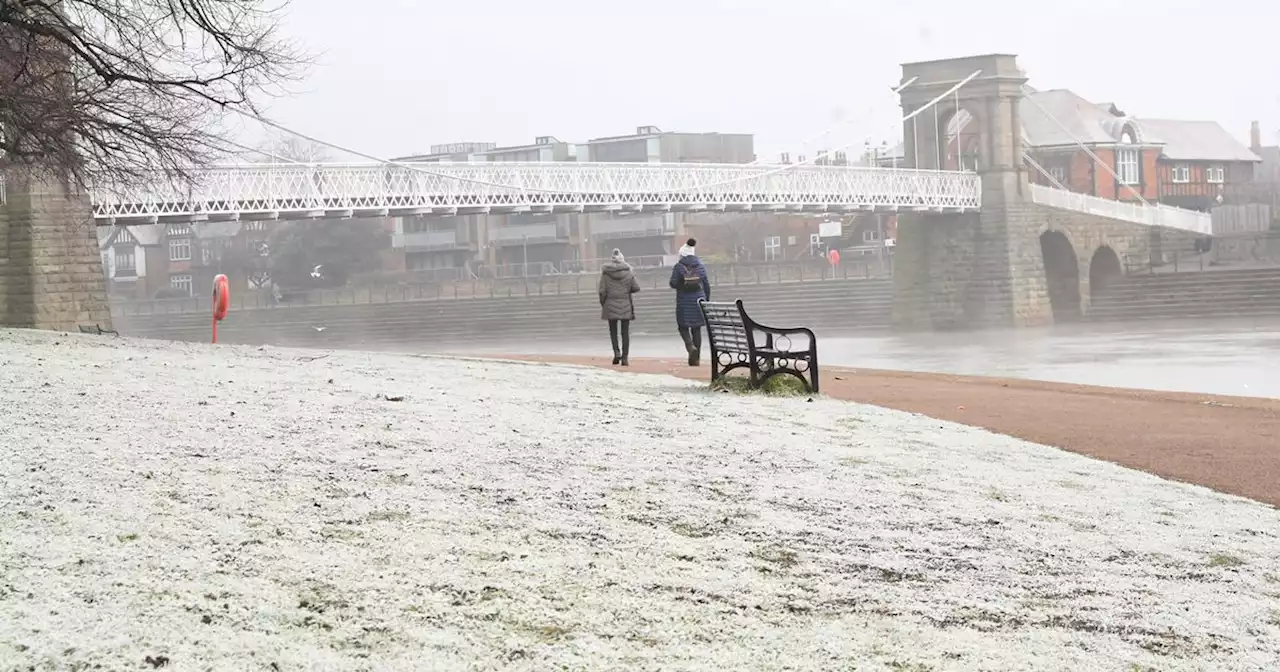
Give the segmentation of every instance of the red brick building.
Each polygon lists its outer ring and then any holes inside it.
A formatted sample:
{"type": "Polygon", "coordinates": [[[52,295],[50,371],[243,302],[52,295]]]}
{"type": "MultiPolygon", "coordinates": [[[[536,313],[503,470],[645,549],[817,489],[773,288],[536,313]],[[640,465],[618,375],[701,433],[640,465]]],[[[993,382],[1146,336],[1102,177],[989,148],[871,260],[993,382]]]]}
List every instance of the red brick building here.
{"type": "MultiPolygon", "coordinates": [[[[1227,132],[1218,122],[1147,119],[1130,116],[1111,103],[1094,103],[1064,88],[1029,93],[1019,107],[1032,182],[1110,199],[1155,202],[1204,211],[1216,205],[1230,202],[1238,187],[1252,182],[1254,166],[1262,160],[1250,148],[1227,132]]],[[[948,123],[949,139],[943,163],[950,169],[973,168],[975,134],[969,127],[972,117],[963,110],[948,123]]],[[[876,160],[879,165],[909,163],[899,147],[876,160]]]]}

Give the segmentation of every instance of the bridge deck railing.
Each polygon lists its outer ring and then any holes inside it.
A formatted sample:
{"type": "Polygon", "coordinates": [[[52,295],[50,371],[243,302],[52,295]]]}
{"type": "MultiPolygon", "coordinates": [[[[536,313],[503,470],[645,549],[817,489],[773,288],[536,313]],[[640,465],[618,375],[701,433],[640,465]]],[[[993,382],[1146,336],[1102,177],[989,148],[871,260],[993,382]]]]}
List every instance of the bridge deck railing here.
{"type": "Polygon", "coordinates": [[[95,218],[126,218],[177,216],[247,216],[256,213],[289,213],[320,217],[327,211],[447,210],[473,208],[611,208],[752,206],[874,208],[975,209],[980,207],[981,189],[977,174],[964,172],[844,166],[780,166],[721,164],[601,163],[544,163],[374,164],[261,164],[217,167],[192,171],[186,180],[159,173],[147,187],[92,192],[95,218]]]}
{"type": "Polygon", "coordinates": [[[1190,231],[1204,235],[1213,235],[1212,216],[1208,213],[1203,213],[1160,204],[1145,206],[1139,203],[1124,202],[1035,184],[1030,184],[1032,199],[1037,204],[1151,226],[1160,226],[1190,231]]]}

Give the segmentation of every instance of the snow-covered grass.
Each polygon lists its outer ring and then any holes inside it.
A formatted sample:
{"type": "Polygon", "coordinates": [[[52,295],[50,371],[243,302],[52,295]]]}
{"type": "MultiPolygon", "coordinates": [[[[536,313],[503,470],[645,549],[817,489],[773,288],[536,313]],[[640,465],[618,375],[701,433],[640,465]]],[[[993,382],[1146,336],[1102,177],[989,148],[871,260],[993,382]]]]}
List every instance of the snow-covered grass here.
{"type": "Polygon", "coordinates": [[[1280,664],[1280,516],[1269,507],[1001,436],[894,411],[827,400],[714,394],[691,382],[589,369],[357,353],[323,353],[0,332],[0,669],[146,669],[160,663],[182,670],[520,669],[1275,670],[1280,664]]]}

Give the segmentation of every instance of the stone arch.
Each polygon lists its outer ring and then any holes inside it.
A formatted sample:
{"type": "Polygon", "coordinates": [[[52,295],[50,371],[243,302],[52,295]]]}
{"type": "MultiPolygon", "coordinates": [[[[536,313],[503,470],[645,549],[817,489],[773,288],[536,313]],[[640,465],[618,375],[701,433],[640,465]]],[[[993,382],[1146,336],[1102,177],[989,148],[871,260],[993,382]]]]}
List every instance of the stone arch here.
{"type": "Polygon", "coordinates": [[[1052,230],[1041,233],[1040,240],[1049,299],[1055,322],[1065,322],[1077,320],[1081,317],[1081,300],[1078,259],[1071,241],[1061,231],[1052,230]]]}
{"type": "Polygon", "coordinates": [[[1095,250],[1091,258],[1089,266],[1089,293],[1091,299],[1106,293],[1117,281],[1123,277],[1123,269],[1119,257],[1113,248],[1108,245],[1102,245],[1095,250]]]}
{"type": "Polygon", "coordinates": [[[940,102],[939,114],[934,132],[936,140],[934,159],[940,169],[947,170],[978,170],[982,164],[981,149],[981,138],[983,121],[973,108],[962,103],[957,107],[953,104],[948,107],[942,107],[940,102]]]}

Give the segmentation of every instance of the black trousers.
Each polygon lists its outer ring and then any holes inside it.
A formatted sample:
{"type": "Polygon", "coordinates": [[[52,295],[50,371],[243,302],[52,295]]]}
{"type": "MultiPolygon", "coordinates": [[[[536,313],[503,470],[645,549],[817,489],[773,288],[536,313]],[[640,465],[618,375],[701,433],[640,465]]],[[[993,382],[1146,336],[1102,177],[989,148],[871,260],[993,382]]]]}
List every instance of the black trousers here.
{"type": "Polygon", "coordinates": [[[629,331],[630,320],[620,320],[610,319],[608,322],[611,342],[614,353],[620,353],[623,357],[627,357],[629,353],[630,336],[629,331]],[[619,341],[619,332],[621,332],[621,348],[619,341]]]}
{"type": "Polygon", "coordinates": [[[697,351],[701,349],[702,339],[702,327],[679,327],[679,332],[685,344],[687,349],[693,350],[697,351]]]}

